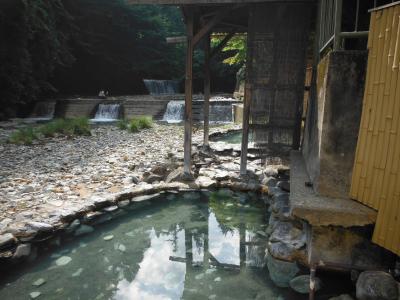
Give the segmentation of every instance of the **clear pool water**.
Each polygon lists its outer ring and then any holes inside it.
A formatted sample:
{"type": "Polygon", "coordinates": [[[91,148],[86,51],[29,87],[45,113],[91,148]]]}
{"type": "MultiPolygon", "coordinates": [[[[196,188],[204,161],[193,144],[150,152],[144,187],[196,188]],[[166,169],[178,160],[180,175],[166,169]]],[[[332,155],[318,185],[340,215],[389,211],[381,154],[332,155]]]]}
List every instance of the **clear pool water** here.
{"type": "Polygon", "coordinates": [[[261,200],[253,200],[243,194],[236,194],[225,191],[220,191],[209,194],[200,193],[172,194],[161,196],[159,200],[136,206],[127,206],[125,214],[97,227],[94,232],[78,237],[63,237],[60,247],[44,253],[32,263],[1,275],[0,299],[6,300],[28,299],[37,295],[37,299],[113,299],[121,300],[152,299],[295,299],[308,299],[289,290],[276,287],[269,278],[264,258],[267,239],[263,234],[266,224],[265,207],[261,200]]]}
{"type": "Polygon", "coordinates": [[[232,131],[213,138],[213,141],[221,141],[230,144],[241,144],[242,140],[242,131],[232,131]]]}

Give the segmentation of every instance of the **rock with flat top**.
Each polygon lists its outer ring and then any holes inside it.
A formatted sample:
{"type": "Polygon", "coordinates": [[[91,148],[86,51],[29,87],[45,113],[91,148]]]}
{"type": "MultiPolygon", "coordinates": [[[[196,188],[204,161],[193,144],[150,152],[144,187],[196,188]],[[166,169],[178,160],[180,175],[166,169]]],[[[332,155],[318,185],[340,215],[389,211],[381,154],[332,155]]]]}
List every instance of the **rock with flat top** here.
{"type": "Polygon", "coordinates": [[[5,233],[7,234],[0,235],[0,249],[6,248],[15,244],[16,240],[13,234],[9,233],[5,233]]]}

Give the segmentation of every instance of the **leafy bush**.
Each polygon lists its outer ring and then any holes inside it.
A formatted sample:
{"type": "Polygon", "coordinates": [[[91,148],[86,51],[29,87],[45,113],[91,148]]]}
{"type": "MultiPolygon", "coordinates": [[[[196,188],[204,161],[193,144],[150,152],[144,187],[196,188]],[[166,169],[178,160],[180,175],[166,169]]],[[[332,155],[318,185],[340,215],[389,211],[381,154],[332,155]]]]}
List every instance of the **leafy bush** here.
{"type": "Polygon", "coordinates": [[[121,119],[123,120],[118,120],[117,125],[117,127],[121,130],[127,130],[129,126],[129,122],[125,119],[121,119]]]}
{"type": "Polygon", "coordinates": [[[139,132],[139,131],[141,128],[140,123],[138,119],[132,119],[129,124],[129,131],[135,133],[135,132],[139,132]]]}
{"type": "Polygon", "coordinates": [[[41,126],[38,131],[45,137],[53,137],[57,134],[55,133],[62,133],[64,128],[66,127],[66,120],[62,119],[56,119],[46,124],[41,126]]]}
{"type": "Polygon", "coordinates": [[[138,122],[141,129],[148,129],[153,127],[153,121],[151,116],[143,116],[138,118],[138,122]]]}
{"type": "Polygon", "coordinates": [[[65,120],[66,124],[66,128],[65,128],[63,133],[65,134],[72,135],[82,135],[89,136],[91,135],[89,119],[84,117],[78,117],[80,118],[69,119],[65,120]]]}
{"type": "Polygon", "coordinates": [[[30,127],[26,127],[18,130],[11,134],[9,138],[9,142],[15,144],[24,144],[28,145],[32,144],[32,142],[38,138],[38,136],[34,128],[30,127]]]}
{"type": "Polygon", "coordinates": [[[142,129],[148,129],[153,127],[153,121],[151,116],[139,116],[141,117],[134,118],[129,121],[125,120],[126,119],[120,120],[118,121],[117,126],[119,129],[124,130],[128,130],[133,133],[138,132],[142,129]]]}
{"type": "Polygon", "coordinates": [[[56,119],[48,123],[36,128],[30,127],[26,127],[18,130],[11,135],[8,141],[14,144],[32,144],[33,140],[39,139],[40,136],[45,137],[53,137],[57,134],[60,134],[70,136],[87,135],[91,135],[89,119],[85,118],[75,118],[73,119],[56,119]]]}

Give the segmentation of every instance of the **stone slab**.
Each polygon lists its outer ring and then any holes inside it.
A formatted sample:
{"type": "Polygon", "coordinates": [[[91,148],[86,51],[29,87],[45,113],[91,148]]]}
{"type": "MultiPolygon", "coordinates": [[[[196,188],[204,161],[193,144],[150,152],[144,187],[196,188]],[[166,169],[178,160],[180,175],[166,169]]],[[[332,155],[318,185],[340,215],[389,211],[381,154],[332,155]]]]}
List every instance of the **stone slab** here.
{"type": "Polygon", "coordinates": [[[305,165],[303,157],[299,151],[291,151],[291,158],[290,185],[290,197],[291,215],[305,220],[313,226],[340,226],[345,227],[362,226],[376,223],[377,212],[374,210],[362,204],[350,199],[333,198],[317,195],[314,191],[312,187],[308,187],[304,184],[310,181],[305,165]]]}

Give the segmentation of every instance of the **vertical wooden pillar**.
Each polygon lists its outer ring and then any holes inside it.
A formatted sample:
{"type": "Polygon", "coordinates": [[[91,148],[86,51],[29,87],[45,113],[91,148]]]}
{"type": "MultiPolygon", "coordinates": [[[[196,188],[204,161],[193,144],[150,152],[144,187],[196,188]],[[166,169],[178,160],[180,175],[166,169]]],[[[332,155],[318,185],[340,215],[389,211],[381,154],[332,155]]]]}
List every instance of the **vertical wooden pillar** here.
{"type": "Polygon", "coordinates": [[[240,175],[246,175],[247,173],[247,163],[248,143],[249,127],[251,95],[251,84],[250,84],[246,82],[245,87],[245,91],[243,109],[242,133],[241,154],[240,175]]]}
{"type": "Polygon", "coordinates": [[[194,49],[193,40],[193,30],[194,24],[193,15],[193,11],[189,10],[187,16],[187,22],[186,26],[187,36],[187,47],[186,60],[185,83],[185,104],[184,131],[184,172],[186,176],[191,177],[191,158],[192,136],[192,124],[193,120],[192,111],[192,97],[193,91],[192,87],[193,59],[193,53],[194,49]]]}
{"type": "Polygon", "coordinates": [[[205,149],[208,149],[209,145],[209,112],[210,90],[210,34],[208,33],[205,38],[204,55],[204,111],[204,134],[203,145],[205,149]]]}

